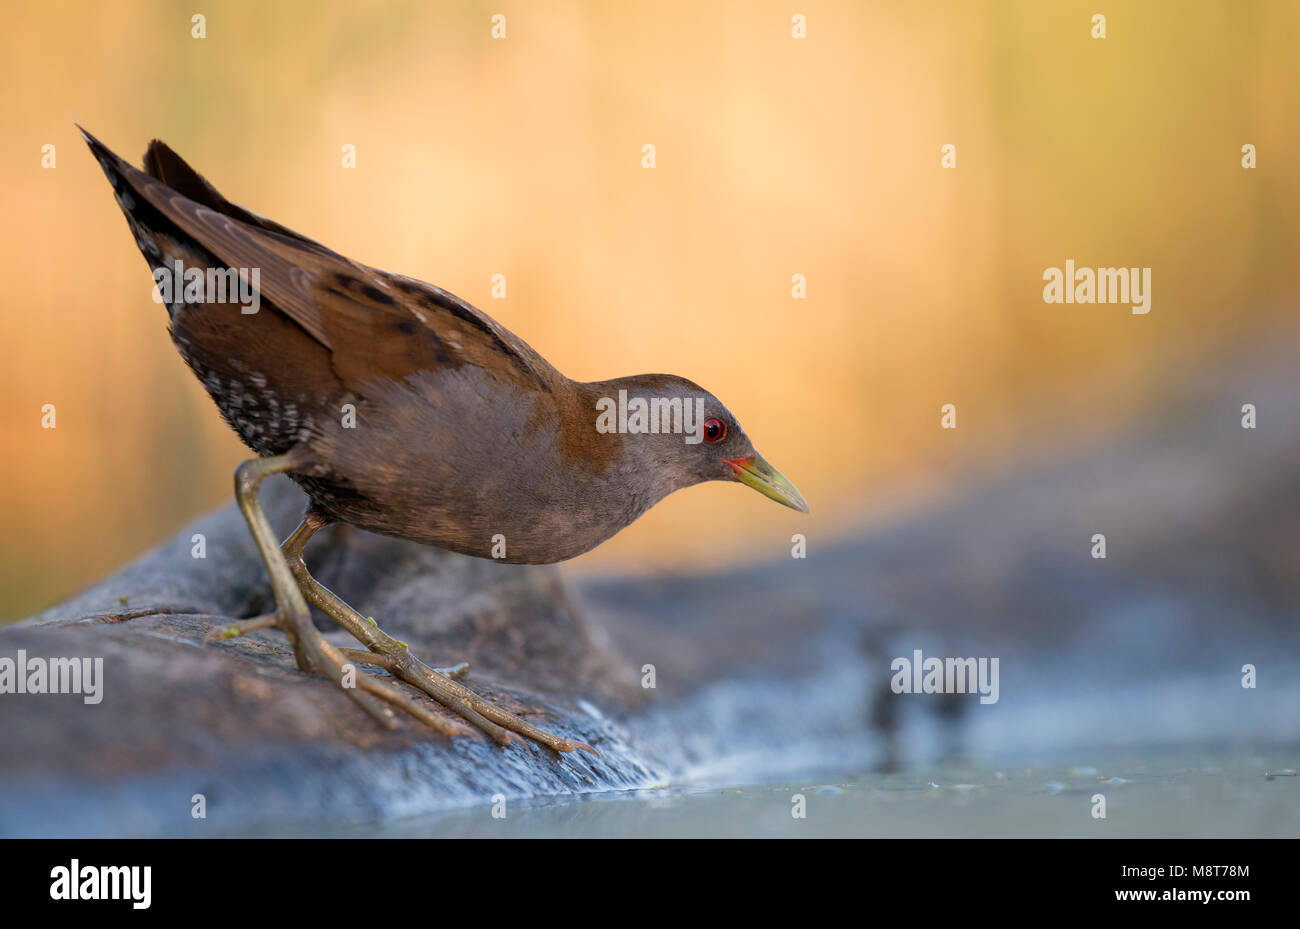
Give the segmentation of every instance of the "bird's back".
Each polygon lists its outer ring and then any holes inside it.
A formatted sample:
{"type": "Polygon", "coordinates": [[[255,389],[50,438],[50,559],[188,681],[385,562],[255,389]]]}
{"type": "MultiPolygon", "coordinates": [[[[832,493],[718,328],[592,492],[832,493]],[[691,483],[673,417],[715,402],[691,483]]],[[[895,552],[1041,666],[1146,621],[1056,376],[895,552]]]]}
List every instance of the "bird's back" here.
{"type": "Polygon", "coordinates": [[[496,535],[505,535],[508,561],[555,561],[587,550],[633,519],[645,506],[614,491],[618,437],[598,444],[575,386],[523,342],[473,306],[433,285],[359,264],[298,233],[232,203],[163,143],[151,142],[141,172],[86,134],[156,280],[179,270],[226,275],[236,292],[224,302],[195,299],[178,284],[166,298],[173,342],[244,443],[261,455],[302,453],[304,467],[290,476],[305,487],[323,514],[373,531],[486,556],[496,535]],[[256,292],[254,313],[240,295],[256,292]],[[564,423],[588,425],[586,429],[563,429],[564,423]]]}

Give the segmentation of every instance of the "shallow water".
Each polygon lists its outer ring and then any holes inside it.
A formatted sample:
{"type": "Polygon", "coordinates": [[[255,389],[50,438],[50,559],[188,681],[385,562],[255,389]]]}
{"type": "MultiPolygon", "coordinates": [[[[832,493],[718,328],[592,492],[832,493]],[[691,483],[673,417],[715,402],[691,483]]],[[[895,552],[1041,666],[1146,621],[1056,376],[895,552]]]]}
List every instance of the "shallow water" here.
{"type": "Polygon", "coordinates": [[[985,762],[956,762],[897,774],[859,771],[759,785],[690,784],[571,797],[505,801],[502,817],[488,804],[334,834],[408,837],[812,837],[1300,837],[1300,777],[1296,777],[1298,751],[1203,749],[1170,751],[1149,757],[1079,754],[1068,762],[993,765],[985,762]],[[1097,794],[1106,798],[1105,818],[1093,818],[1097,794]],[[804,818],[792,815],[802,796],[804,818]]]}

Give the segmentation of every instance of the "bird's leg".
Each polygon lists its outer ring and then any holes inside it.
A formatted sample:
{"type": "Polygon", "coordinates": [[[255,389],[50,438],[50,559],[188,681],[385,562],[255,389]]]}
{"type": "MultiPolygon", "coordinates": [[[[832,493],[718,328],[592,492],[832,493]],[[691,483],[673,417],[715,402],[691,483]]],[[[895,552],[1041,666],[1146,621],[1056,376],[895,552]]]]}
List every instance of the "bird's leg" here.
{"type": "MultiPolygon", "coordinates": [[[[289,637],[300,669],[317,672],[337,683],[372,716],[388,729],[397,727],[392,711],[379,702],[376,697],[395,705],[439,731],[448,734],[461,734],[471,731],[420,706],[394,688],[368,676],[349,674],[342,657],[312,624],[306,603],[280,550],[259,499],[260,484],[267,476],[293,469],[295,463],[292,453],[244,461],[235,471],[235,492],[238,505],[245,518],[269,575],[276,604],[275,622],[289,637]]],[[[236,627],[240,633],[269,625],[264,616],[236,627]]]]}
{"type": "MultiPolygon", "coordinates": [[[[431,668],[410,654],[405,644],[383,632],[373,620],[363,616],[311,576],[301,555],[308,540],[327,522],[316,513],[310,513],[283,544],[282,552],[306,600],[333,619],[373,653],[369,661],[426,693],[485,732],[500,744],[521,741],[517,736],[524,736],[559,752],[581,749],[594,753],[593,749],[583,743],[549,734],[498,707],[452,679],[450,675],[431,668]]],[[[464,670],[459,667],[448,670],[464,674],[464,670]]]]}

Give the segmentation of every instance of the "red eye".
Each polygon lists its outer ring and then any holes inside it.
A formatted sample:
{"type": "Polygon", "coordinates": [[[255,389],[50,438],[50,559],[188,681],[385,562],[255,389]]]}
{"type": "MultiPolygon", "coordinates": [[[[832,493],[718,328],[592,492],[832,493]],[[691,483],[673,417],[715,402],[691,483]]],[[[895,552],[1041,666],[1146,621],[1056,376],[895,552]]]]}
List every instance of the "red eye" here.
{"type": "Polygon", "coordinates": [[[712,443],[720,441],[725,438],[727,431],[725,423],[715,417],[705,422],[703,432],[705,440],[712,443]]]}

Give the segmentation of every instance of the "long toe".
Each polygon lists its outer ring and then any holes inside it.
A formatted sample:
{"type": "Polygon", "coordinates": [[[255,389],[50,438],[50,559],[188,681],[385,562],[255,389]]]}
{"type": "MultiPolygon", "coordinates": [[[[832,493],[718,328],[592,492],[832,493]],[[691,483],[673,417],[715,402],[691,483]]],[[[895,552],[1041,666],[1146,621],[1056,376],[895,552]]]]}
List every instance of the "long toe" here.
{"type": "Polygon", "coordinates": [[[412,656],[408,656],[410,660],[398,666],[397,673],[403,679],[427,693],[440,703],[456,712],[485,730],[502,745],[518,738],[504,739],[503,735],[517,734],[559,752],[567,753],[579,749],[599,755],[594,749],[584,743],[554,735],[532,725],[498,706],[456,681],[442,675],[412,656]]]}

